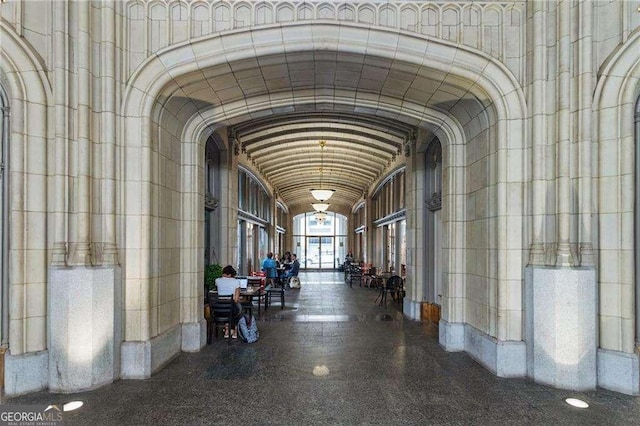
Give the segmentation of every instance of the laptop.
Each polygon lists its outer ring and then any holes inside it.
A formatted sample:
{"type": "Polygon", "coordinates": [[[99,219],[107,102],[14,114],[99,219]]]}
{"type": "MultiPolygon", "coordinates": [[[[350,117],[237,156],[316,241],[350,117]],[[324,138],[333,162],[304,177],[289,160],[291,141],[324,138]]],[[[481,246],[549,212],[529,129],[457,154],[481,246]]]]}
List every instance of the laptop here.
{"type": "Polygon", "coordinates": [[[248,285],[248,279],[246,278],[238,278],[239,284],[240,289],[244,290],[247,289],[248,285]]]}

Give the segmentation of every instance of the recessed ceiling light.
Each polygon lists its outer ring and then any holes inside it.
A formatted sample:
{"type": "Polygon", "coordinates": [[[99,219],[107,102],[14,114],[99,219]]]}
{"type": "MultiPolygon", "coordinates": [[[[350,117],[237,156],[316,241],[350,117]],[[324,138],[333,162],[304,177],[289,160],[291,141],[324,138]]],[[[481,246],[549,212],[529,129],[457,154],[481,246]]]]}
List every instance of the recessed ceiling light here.
{"type": "Polygon", "coordinates": [[[572,406],[579,408],[588,408],[589,406],[590,405],[586,402],[582,400],[575,398],[567,398],[566,397],[565,402],[572,406]]]}

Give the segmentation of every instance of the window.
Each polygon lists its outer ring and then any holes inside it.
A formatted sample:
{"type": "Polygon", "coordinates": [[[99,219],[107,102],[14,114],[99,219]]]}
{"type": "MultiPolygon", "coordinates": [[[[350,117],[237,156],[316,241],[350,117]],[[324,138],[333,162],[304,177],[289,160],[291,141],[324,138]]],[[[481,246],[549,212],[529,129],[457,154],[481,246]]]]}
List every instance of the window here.
{"type": "Polygon", "coordinates": [[[315,212],[308,212],[293,217],[293,236],[294,248],[290,251],[297,254],[302,268],[325,269],[334,269],[346,255],[347,220],[345,216],[329,211],[325,220],[320,222],[315,217],[315,212]]]}
{"type": "Polygon", "coordinates": [[[385,270],[400,273],[400,265],[406,264],[405,221],[406,216],[405,205],[405,168],[400,168],[386,178],[373,194],[372,201],[374,215],[373,222],[377,229],[374,235],[374,242],[370,257],[374,264],[382,266],[385,270]]]}
{"type": "Polygon", "coordinates": [[[374,216],[374,220],[378,220],[394,214],[401,211],[405,208],[405,169],[402,168],[389,176],[376,191],[372,197],[374,216]]]}
{"type": "Polygon", "coordinates": [[[238,206],[240,211],[249,214],[271,224],[272,217],[271,212],[271,200],[269,195],[264,187],[256,177],[247,170],[240,168],[238,175],[238,206]]]}

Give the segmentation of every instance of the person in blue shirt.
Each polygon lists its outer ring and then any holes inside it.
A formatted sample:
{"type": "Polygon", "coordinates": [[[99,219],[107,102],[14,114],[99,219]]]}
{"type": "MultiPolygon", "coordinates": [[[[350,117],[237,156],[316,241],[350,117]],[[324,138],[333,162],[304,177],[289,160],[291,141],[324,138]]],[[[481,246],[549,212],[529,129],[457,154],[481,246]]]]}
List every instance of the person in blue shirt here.
{"type": "Polygon", "coordinates": [[[262,263],[262,271],[264,272],[267,279],[277,279],[277,265],[276,261],[273,257],[273,253],[269,252],[267,255],[267,258],[264,259],[262,263]]]}

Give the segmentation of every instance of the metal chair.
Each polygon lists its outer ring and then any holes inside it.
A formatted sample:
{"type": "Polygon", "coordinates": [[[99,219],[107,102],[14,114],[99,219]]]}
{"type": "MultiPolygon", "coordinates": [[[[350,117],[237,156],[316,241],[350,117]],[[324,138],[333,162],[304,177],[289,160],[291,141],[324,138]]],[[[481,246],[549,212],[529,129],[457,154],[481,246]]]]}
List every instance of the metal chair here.
{"type": "Polygon", "coordinates": [[[283,309],[285,304],[284,298],[285,286],[278,276],[276,268],[265,268],[266,284],[266,288],[265,286],[266,293],[265,310],[267,310],[270,304],[271,306],[272,296],[279,296],[281,303],[281,309],[283,309]]]}
{"type": "Polygon", "coordinates": [[[383,285],[379,287],[379,292],[376,301],[380,300],[379,305],[381,306],[384,304],[386,307],[386,298],[388,293],[392,294],[392,298],[395,300],[398,295],[403,291],[403,281],[401,277],[397,275],[393,275],[389,277],[383,285]]]}
{"type": "Polygon", "coordinates": [[[284,284],[279,286],[267,286],[265,289],[266,293],[265,304],[265,312],[272,303],[272,296],[280,297],[280,306],[283,310],[285,306],[285,288],[284,284]]]}
{"type": "Polygon", "coordinates": [[[265,268],[264,272],[265,274],[266,285],[276,286],[280,284],[280,279],[276,268],[268,267],[270,268],[265,268]]]}
{"type": "Polygon", "coordinates": [[[363,276],[362,274],[362,270],[359,266],[355,265],[351,265],[350,267],[349,278],[349,285],[351,289],[353,286],[353,281],[358,282],[361,287],[362,285],[363,276]]]}
{"type": "Polygon", "coordinates": [[[371,288],[372,287],[372,283],[376,281],[376,276],[377,268],[373,266],[369,266],[369,267],[363,278],[364,282],[364,286],[367,287],[371,288]]]}
{"type": "Polygon", "coordinates": [[[234,312],[235,303],[232,296],[221,296],[213,294],[210,294],[209,299],[211,327],[209,329],[209,334],[207,337],[207,342],[211,343],[212,339],[211,334],[215,328],[215,337],[218,338],[218,329],[221,327],[227,326],[229,331],[227,339],[229,345],[232,338],[232,330],[234,330],[237,322],[236,319],[236,312],[234,312]]]}

